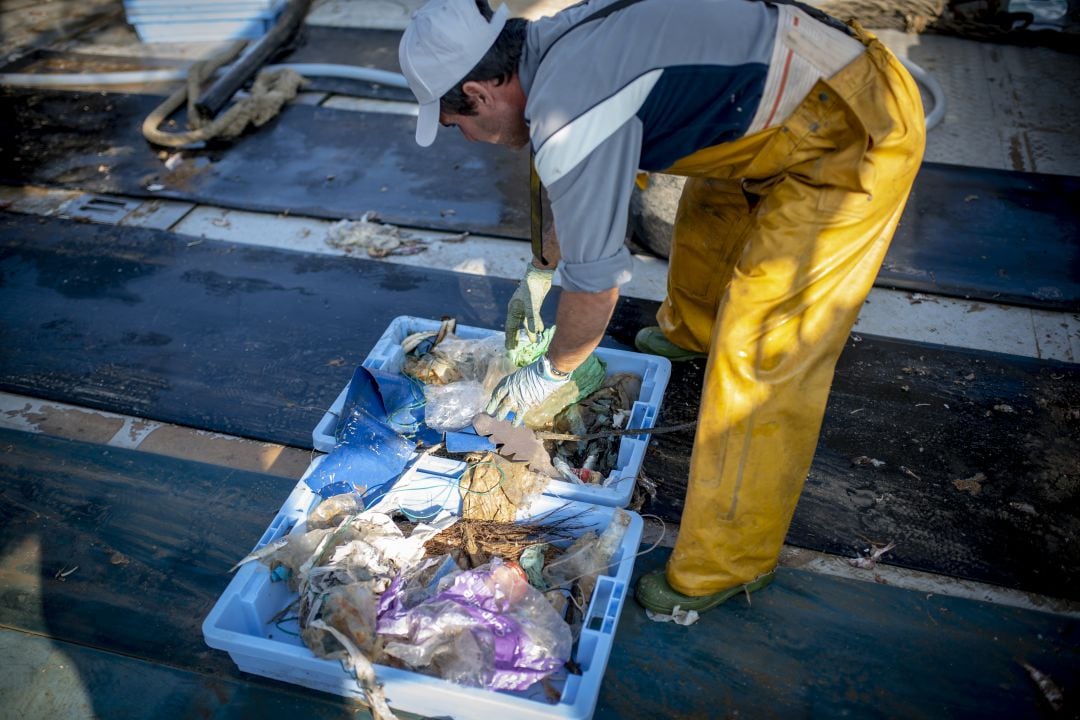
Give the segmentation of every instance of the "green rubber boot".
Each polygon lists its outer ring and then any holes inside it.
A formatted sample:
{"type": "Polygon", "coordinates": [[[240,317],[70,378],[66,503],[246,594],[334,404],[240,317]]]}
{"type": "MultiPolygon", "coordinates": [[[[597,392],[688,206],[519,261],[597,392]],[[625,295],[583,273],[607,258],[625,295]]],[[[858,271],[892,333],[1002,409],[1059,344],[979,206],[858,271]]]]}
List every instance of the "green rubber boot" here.
{"type": "Polygon", "coordinates": [[[729,589],[705,596],[688,596],[678,592],[669,585],[666,576],[666,571],[660,570],[645,575],[640,578],[636,587],[636,599],[644,608],[660,614],[671,615],[676,605],[683,611],[694,610],[701,613],[716,607],[732,597],[759,590],[771,583],[774,577],[774,571],[769,572],[744,585],[739,585],[729,589]]]}
{"type": "Polygon", "coordinates": [[[677,346],[666,338],[659,326],[651,326],[640,329],[635,338],[635,345],[640,352],[666,357],[674,362],[708,357],[706,354],[696,352],[677,346]]]}

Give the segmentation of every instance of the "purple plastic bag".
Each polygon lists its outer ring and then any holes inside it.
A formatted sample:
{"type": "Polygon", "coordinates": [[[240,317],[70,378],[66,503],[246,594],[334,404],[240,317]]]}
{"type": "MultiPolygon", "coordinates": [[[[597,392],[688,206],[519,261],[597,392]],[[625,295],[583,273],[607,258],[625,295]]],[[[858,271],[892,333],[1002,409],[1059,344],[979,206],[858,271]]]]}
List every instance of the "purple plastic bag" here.
{"type": "Polygon", "coordinates": [[[414,667],[432,667],[440,676],[452,681],[498,690],[524,690],[561,667],[570,657],[572,640],[570,628],[541,593],[530,585],[519,572],[495,559],[490,564],[445,578],[435,596],[408,609],[402,601],[404,582],[399,575],[380,598],[377,629],[384,638],[386,652],[414,667]]]}

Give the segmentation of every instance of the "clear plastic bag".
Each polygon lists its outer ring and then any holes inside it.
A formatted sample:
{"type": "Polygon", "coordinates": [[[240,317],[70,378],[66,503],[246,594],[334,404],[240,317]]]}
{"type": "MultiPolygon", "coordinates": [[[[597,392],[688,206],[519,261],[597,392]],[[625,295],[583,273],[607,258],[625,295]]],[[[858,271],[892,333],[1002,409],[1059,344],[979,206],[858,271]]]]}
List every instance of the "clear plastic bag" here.
{"type": "Polygon", "coordinates": [[[308,530],[337,527],[346,517],[360,513],[365,509],[361,494],[353,492],[333,496],[322,500],[308,515],[307,524],[308,530]]]}
{"type": "Polygon", "coordinates": [[[497,334],[481,339],[465,339],[454,336],[449,336],[432,351],[441,355],[449,362],[456,365],[461,373],[463,379],[472,380],[483,380],[492,361],[502,358],[504,354],[504,342],[502,334],[497,334]]]}
{"type": "Polygon", "coordinates": [[[583,598],[586,605],[590,600],[597,580],[597,576],[607,572],[629,524],[630,514],[616,507],[611,522],[599,536],[593,531],[588,532],[578,538],[567,550],[565,554],[549,563],[542,571],[543,579],[552,587],[561,587],[568,589],[576,582],[581,589],[583,598]]]}
{"type": "MultiPolygon", "coordinates": [[[[508,363],[503,347],[503,334],[499,333],[483,339],[463,339],[451,334],[427,351],[422,343],[406,356],[403,366],[404,373],[427,385],[442,385],[463,381],[475,381],[487,383],[492,366],[498,368],[508,363]]],[[[512,370],[510,365],[503,374],[512,370]]]]}
{"type": "Polygon", "coordinates": [[[429,428],[442,432],[459,430],[471,424],[474,417],[484,410],[490,394],[479,381],[461,381],[443,385],[428,385],[424,387],[425,404],[425,422],[429,428]]]}
{"type": "Polygon", "coordinates": [[[426,426],[437,431],[455,431],[469,426],[476,415],[483,411],[495,386],[514,369],[503,349],[503,335],[500,333],[487,338],[476,340],[467,340],[449,336],[426,356],[429,368],[439,368],[438,375],[440,379],[450,379],[444,382],[430,382],[424,386],[426,426]]]}

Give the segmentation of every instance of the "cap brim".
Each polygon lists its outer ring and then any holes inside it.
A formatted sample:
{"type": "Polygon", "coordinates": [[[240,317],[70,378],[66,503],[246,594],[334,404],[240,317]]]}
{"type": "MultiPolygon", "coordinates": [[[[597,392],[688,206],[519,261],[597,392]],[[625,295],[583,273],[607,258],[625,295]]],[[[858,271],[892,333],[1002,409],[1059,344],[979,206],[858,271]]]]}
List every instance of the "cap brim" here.
{"type": "Polygon", "coordinates": [[[416,130],[416,141],[420,146],[425,147],[430,146],[434,141],[436,137],[439,125],[440,111],[440,104],[438,100],[432,102],[419,105],[419,109],[416,130]]]}

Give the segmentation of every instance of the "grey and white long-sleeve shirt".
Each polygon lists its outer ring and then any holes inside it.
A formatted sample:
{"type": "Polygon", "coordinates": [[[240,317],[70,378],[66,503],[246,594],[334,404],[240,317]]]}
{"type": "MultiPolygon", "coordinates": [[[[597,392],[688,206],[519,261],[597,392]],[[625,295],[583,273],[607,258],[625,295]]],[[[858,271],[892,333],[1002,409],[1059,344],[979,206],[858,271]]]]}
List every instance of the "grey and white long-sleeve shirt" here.
{"type": "Polygon", "coordinates": [[[661,171],[690,154],[782,123],[819,79],[829,77],[863,52],[861,43],[791,7],[750,0],[643,0],[566,32],[568,28],[615,0],[592,0],[530,23],[518,75],[527,96],[526,112],[538,174],[548,192],[562,253],[561,270],[564,288],[596,293],[628,282],[633,262],[624,244],[629,203],[637,170],[661,171]]]}

